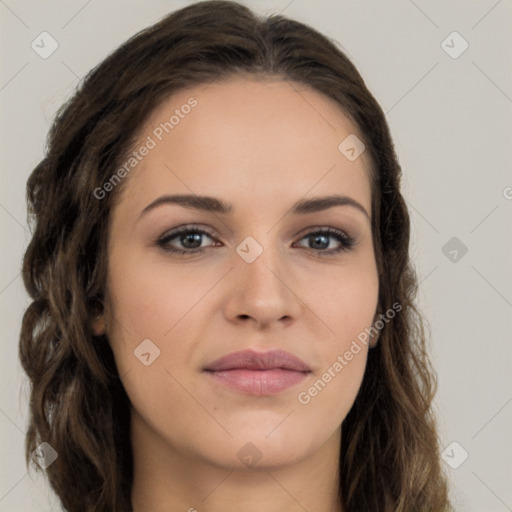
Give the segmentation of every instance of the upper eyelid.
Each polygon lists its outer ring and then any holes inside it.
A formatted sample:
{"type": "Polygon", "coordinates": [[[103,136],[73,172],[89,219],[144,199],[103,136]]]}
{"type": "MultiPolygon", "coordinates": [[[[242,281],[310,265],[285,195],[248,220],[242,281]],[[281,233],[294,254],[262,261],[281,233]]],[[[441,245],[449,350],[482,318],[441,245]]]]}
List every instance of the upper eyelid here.
{"type": "Polygon", "coordinates": [[[189,232],[200,232],[200,234],[206,234],[212,238],[218,235],[206,228],[200,227],[196,225],[184,225],[165,231],[159,238],[159,240],[171,237],[175,237],[181,234],[189,232]]]}

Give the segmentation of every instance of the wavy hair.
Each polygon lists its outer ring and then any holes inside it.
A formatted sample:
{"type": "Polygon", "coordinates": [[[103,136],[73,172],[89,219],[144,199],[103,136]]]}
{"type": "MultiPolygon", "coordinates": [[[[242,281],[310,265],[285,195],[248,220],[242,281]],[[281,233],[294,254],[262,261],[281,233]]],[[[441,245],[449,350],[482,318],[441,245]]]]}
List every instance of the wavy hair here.
{"type": "Polygon", "coordinates": [[[31,301],[23,317],[19,348],[20,361],[30,380],[29,426],[26,437],[26,461],[29,466],[32,452],[44,440],[58,452],[58,458],[45,470],[50,483],[66,511],[132,511],[130,498],[134,464],[129,436],[130,404],[119,377],[107,336],[94,336],[90,320],[103,311],[110,212],[123,183],[99,201],[94,194],[126,158],[142,126],[154,109],[173,93],[188,87],[227,79],[240,74],[304,84],[334,100],[349,119],[358,126],[371,159],[372,231],[379,278],[379,309],[386,312],[397,301],[403,309],[381,330],[378,345],[369,351],[366,372],[354,404],[342,425],[342,441],[339,467],[340,493],[344,512],[408,512],[450,510],[446,480],[440,464],[438,439],[432,405],[436,382],[428,356],[424,322],[416,305],[417,278],[409,257],[410,219],[400,188],[401,171],[384,114],[354,66],[335,43],[307,25],[276,15],[260,18],[245,6],[229,1],[203,1],[182,8],[130,38],[88,74],[56,115],[47,139],[44,157],[31,173],[27,183],[27,205],[32,237],[24,256],[22,275],[31,301]]]}

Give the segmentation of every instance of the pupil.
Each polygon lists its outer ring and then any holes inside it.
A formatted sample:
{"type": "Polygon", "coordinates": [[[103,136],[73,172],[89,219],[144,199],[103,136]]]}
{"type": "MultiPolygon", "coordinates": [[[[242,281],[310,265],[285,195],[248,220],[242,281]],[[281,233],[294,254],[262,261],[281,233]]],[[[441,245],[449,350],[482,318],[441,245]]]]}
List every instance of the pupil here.
{"type": "Polygon", "coordinates": [[[189,234],[183,235],[184,237],[184,239],[182,239],[182,242],[185,247],[192,248],[197,248],[195,247],[190,247],[190,244],[189,246],[188,242],[191,238],[193,244],[193,238],[196,238],[196,242],[199,242],[199,247],[201,242],[200,237],[203,235],[196,233],[192,233],[194,234],[189,234]]]}
{"type": "Polygon", "coordinates": [[[312,239],[314,240],[313,244],[318,248],[317,240],[323,239],[324,243],[320,242],[320,245],[324,245],[325,247],[319,247],[325,249],[329,244],[326,236],[324,235],[318,235],[310,237],[310,241],[312,239]],[[325,246],[325,242],[327,239],[327,245],[325,246]]]}

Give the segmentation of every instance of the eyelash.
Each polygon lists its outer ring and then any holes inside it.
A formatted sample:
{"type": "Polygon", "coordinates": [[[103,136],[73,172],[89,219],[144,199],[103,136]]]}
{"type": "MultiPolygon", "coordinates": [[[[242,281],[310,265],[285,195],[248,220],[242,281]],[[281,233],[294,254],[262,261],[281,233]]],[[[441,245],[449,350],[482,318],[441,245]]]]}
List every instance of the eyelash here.
{"type": "MultiPolygon", "coordinates": [[[[186,255],[196,254],[203,252],[206,247],[186,250],[177,249],[170,246],[169,242],[181,235],[190,234],[195,234],[206,235],[213,239],[213,235],[206,230],[193,226],[184,226],[176,229],[171,232],[166,234],[157,240],[156,244],[165,251],[173,254],[186,255]]],[[[355,239],[347,235],[342,231],[330,227],[311,231],[303,236],[300,241],[308,237],[315,236],[329,236],[335,238],[341,244],[339,248],[327,250],[325,249],[318,251],[310,248],[306,248],[320,256],[329,256],[337,254],[341,252],[350,250],[355,245],[355,239]]]]}

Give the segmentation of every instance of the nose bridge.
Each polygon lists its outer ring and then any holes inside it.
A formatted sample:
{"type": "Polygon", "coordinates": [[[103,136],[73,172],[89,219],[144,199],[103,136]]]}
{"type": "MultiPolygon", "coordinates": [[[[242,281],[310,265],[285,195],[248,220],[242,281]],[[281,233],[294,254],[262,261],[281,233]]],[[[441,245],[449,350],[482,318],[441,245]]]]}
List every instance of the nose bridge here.
{"type": "Polygon", "coordinates": [[[275,274],[280,274],[280,270],[282,266],[281,260],[283,255],[276,241],[273,232],[267,233],[260,229],[257,234],[249,235],[235,248],[240,260],[237,263],[240,269],[239,276],[252,285],[253,289],[257,289],[259,285],[272,286],[277,284],[273,281],[278,281],[278,286],[282,286],[281,282],[275,274]]]}
{"type": "Polygon", "coordinates": [[[277,243],[274,231],[267,232],[261,229],[246,237],[236,248],[237,258],[235,266],[235,273],[236,285],[230,300],[230,314],[237,316],[249,316],[261,323],[269,323],[284,317],[294,316],[298,314],[296,299],[286,284],[286,265],[283,252],[277,243]]]}

